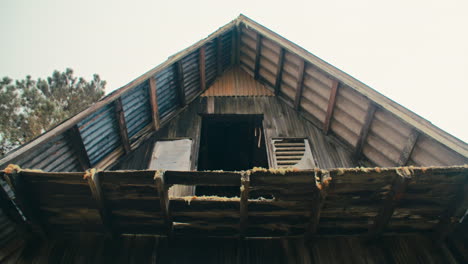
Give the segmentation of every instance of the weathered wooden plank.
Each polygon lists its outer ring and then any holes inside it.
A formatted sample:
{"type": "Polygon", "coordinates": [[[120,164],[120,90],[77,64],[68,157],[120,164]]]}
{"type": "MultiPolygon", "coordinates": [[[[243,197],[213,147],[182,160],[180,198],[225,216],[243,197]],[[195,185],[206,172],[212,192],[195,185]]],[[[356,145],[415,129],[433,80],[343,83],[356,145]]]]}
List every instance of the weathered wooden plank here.
{"type": "Polygon", "coordinates": [[[407,169],[396,169],[397,174],[392,184],[391,190],[390,190],[385,199],[383,204],[369,229],[369,237],[374,238],[382,233],[389,222],[393,214],[395,209],[402,198],[408,185],[412,178],[411,172],[407,169]]]}
{"type": "Polygon", "coordinates": [[[274,86],[275,88],[275,95],[279,95],[280,91],[280,88],[282,80],[282,75],[284,62],[285,54],[285,49],[283,48],[281,48],[278,60],[277,67],[276,78],[274,86]]]}
{"type": "Polygon", "coordinates": [[[329,132],[331,120],[336,102],[336,98],[339,86],[339,82],[335,80],[333,80],[333,82],[331,90],[328,104],[327,111],[324,123],[323,130],[324,134],[326,134],[326,136],[329,132]]]}
{"type": "Polygon", "coordinates": [[[174,64],[174,69],[176,77],[176,86],[179,103],[182,106],[180,107],[184,107],[186,104],[185,92],[184,85],[184,79],[183,72],[182,59],[174,64]]]}
{"type": "Polygon", "coordinates": [[[127,154],[131,152],[130,142],[129,141],[127,127],[124,113],[123,108],[121,96],[115,100],[114,104],[117,122],[118,124],[121,141],[125,152],[127,154]]]}
{"type": "Polygon", "coordinates": [[[262,35],[258,34],[257,35],[256,44],[255,59],[254,78],[254,79],[258,80],[259,78],[260,61],[261,55],[262,39],[262,35]]]}
{"type": "Polygon", "coordinates": [[[375,105],[371,103],[368,109],[366,116],[365,121],[361,129],[357,144],[355,148],[354,156],[356,160],[359,160],[362,154],[362,149],[367,138],[367,137],[374,114],[376,110],[376,106],[375,105]]]}
{"type": "Polygon", "coordinates": [[[199,55],[199,66],[200,84],[200,90],[203,91],[206,89],[206,64],[205,57],[206,51],[205,46],[203,46],[200,48],[199,55]]]}
{"type": "Polygon", "coordinates": [[[405,166],[407,163],[412,153],[417,141],[419,136],[419,132],[417,130],[413,129],[407,141],[399,159],[397,163],[398,166],[405,166]]]}
{"type": "Polygon", "coordinates": [[[296,92],[294,104],[294,107],[297,111],[300,107],[300,103],[304,87],[303,82],[304,82],[305,68],[305,61],[303,60],[301,60],[298,68],[298,72],[296,88],[296,92]]]}
{"type": "Polygon", "coordinates": [[[248,221],[248,202],[250,186],[250,174],[244,172],[241,176],[240,200],[240,235],[245,237],[245,233],[247,229],[248,221]]]}
{"type": "Polygon", "coordinates": [[[92,195],[96,203],[101,219],[103,225],[107,235],[111,237],[115,237],[116,235],[112,225],[112,221],[110,209],[106,205],[101,185],[99,174],[95,169],[89,169],[85,174],[85,179],[87,179],[88,184],[90,188],[92,195]]]}
{"type": "Polygon", "coordinates": [[[83,170],[84,171],[90,168],[91,166],[90,161],[88,156],[81,136],[77,125],[74,125],[68,130],[64,133],[65,137],[70,143],[75,152],[75,154],[83,170]]]}
{"type": "Polygon", "coordinates": [[[153,128],[156,132],[161,127],[159,115],[158,105],[157,94],[157,88],[156,81],[154,77],[149,78],[149,88],[148,86],[149,91],[151,108],[152,114],[152,118],[153,128]]]}
{"type": "Polygon", "coordinates": [[[173,223],[171,217],[169,205],[168,187],[165,182],[165,173],[162,171],[156,171],[154,177],[156,188],[157,192],[158,190],[160,205],[161,213],[164,218],[164,222],[166,227],[166,233],[168,236],[172,236],[173,232],[173,223]]]}

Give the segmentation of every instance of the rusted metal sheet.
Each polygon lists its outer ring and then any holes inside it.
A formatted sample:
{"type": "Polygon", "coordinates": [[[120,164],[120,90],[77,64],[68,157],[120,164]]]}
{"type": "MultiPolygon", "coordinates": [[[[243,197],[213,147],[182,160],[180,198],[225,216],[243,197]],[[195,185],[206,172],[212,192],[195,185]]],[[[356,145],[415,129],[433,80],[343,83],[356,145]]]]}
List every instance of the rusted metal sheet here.
{"type": "Polygon", "coordinates": [[[201,95],[205,97],[212,96],[274,96],[274,93],[259,82],[255,80],[249,75],[240,68],[237,67],[227,71],[209,88],[201,95]]]}
{"type": "Polygon", "coordinates": [[[137,86],[122,96],[122,101],[126,124],[129,138],[131,143],[135,142],[135,138],[131,138],[139,132],[150,123],[152,122],[152,115],[150,105],[148,88],[150,82],[146,81],[141,84],[137,86]]]}

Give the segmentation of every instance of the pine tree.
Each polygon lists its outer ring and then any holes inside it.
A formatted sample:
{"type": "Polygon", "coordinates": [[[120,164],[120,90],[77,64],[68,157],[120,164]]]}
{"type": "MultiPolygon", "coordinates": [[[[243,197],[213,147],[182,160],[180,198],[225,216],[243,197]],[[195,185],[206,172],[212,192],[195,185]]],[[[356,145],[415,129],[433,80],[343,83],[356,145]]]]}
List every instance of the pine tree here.
{"type": "Polygon", "coordinates": [[[74,77],[72,69],[67,68],[64,72],[54,71],[52,75],[44,79],[33,80],[29,75],[23,80],[14,81],[6,76],[0,80],[0,156],[2,156],[12,149],[29,141],[58,124],[60,122],[76,114],[100,99],[104,94],[104,90],[106,82],[100,79],[99,75],[95,74],[92,80],[88,82],[83,78],[74,77]]]}

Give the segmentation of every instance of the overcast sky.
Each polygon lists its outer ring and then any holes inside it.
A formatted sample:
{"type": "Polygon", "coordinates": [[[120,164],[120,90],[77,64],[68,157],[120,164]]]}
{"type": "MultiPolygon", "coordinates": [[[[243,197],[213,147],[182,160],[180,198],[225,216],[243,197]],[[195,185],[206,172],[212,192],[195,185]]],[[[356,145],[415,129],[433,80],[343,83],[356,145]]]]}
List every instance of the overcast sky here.
{"type": "Polygon", "coordinates": [[[365,0],[341,1],[225,1],[127,1],[106,1],[0,0],[0,77],[23,78],[29,74],[35,78],[49,76],[55,69],[63,70],[67,67],[74,69],[76,75],[91,79],[93,73],[97,73],[108,82],[107,92],[117,89],[164,61],[171,55],[194,43],[235,18],[242,13],[290,40],[432,122],[444,130],[468,143],[468,0],[438,0],[385,1],[365,0]]]}

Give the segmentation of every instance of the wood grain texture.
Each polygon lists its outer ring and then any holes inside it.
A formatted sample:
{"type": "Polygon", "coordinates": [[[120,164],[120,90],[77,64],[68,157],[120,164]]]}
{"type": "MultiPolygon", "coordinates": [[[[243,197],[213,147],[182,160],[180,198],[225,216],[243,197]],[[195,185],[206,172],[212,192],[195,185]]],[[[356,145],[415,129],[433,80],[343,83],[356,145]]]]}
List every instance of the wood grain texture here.
{"type": "Polygon", "coordinates": [[[152,118],[153,128],[155,131],[159,130],[159,129],[161,125],[159,115],[158,107],[157,92],[156,94],[157,88],[156,81],[154,77],[153,77],[149,79],[149,91],[151,108],[152,118]]]}

